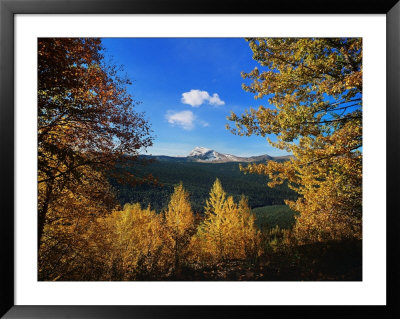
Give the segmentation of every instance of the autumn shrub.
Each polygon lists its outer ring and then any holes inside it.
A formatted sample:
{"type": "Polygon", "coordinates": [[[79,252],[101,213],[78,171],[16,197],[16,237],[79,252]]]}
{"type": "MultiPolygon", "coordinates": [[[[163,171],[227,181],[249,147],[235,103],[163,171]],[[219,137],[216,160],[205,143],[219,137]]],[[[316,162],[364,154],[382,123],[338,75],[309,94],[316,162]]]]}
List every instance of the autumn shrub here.
{"type": "Polygon", "coordinates": [[[262,234],[262,240],[264,252],[267,254],[274,253],[280,251],[284,251],[294,246],[292,231],[291,229],[285,229],[278,227],[280,226],[276,226],[272,228],[264,228],[262,234]]]}

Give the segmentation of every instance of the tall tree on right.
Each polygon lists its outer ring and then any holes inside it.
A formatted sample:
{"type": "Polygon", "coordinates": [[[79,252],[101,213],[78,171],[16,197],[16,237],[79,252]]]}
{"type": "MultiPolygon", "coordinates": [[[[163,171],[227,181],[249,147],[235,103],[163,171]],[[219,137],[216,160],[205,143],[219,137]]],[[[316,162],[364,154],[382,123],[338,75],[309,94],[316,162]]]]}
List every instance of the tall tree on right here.
{"type": "Polygon", "coordinates": [[[255,134],[266,138],[271,145],[294,155],[291,160],[284,162],[270,162],[259,164],[251,164],[242,169],[248,172],[268,175],[270,179],[269,186],[273,187],[286,181],[299,195],[297,201],[286,201],[289,206],[300,213],[294,228],[294,234],[300,242],[309,242],[348,238],[361,238],[362,204],[362,40],[358,38],[252,38],[247,40],[253,52],[253,58],[262,66],[242,75],[246,79],[251,79],[249,85],[243,85],[244,90],[254,93],[256,99],[268,98],[268,103],[255,109],[251,108],[239,117],[233,113],[227,118],[234,123],[233,127],[227,126],[234,134],[249,136],[255,134]],[[272,141],[270,135],[276,136],[276,140],[272,141]]]}

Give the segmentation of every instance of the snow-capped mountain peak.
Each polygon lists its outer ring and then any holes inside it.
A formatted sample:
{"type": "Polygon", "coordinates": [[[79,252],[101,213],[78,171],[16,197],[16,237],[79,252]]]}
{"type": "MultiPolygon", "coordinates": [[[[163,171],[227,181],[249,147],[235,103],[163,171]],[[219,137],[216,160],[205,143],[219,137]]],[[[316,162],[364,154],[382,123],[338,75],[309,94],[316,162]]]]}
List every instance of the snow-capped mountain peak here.
{"type": "Polygon", "coordinates": [[[191,157],[199,160],[212,161],[217,161],[222,159],[221,156],[222,154],[219,153],[211,149],[210,149],[203,147],[196,147],[189,153],[188,157],[191,157]]]}
{"type": "Polygon", "coordinates": [[[239,161],[242,159],[233,155],[220,153],[214,150],[203,147],[196,147],[189,153],[188,157],[190,157],[197,160],[204,161],[239,161]]]}
{"type": "Polygon", "coordinates": [[[182,161],[199,162],[209,163],[212,162],[216,163],[235,162],[258,162],[272,160],[287,160],[294,156],[291,155],[275,157],[272,157],[267,154],[247,157],[243,157],[234,155],[221,153],[209,148],[201,147],[197,146],[186,156],[173,157],[160,155],[155,157],[166,159],[170,159],[182,161]]]}
{"type": "Polygon", "coordinates": [[[196,156],[203,155],[213,150],[203,147],[195,147],[189,154],[188,156],[193,157],[191,156],[196,156]]]}

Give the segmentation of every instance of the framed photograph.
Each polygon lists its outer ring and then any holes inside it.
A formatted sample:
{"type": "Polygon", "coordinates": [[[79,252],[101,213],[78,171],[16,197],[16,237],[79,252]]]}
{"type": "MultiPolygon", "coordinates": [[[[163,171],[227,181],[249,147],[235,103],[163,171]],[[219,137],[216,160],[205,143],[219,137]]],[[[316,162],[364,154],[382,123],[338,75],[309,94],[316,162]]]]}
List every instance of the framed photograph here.
{"type": "Polygon", "coordinates": [[[400,5],[395,0],[382,2],[338,1],[275,4],[255,3],[249,7],[207,2],[157,1],[1,1],[1,154],[2,200],[2,314],[6,318],[83,318],[220,317],[288,314],[303,317],[327,315],[350,317],[372,313],[385,319],[399,314],[397,286],[398,266],[395,249],[399,241],[396,231],[395,180],[398,176],[399,92],[400,5]]]}

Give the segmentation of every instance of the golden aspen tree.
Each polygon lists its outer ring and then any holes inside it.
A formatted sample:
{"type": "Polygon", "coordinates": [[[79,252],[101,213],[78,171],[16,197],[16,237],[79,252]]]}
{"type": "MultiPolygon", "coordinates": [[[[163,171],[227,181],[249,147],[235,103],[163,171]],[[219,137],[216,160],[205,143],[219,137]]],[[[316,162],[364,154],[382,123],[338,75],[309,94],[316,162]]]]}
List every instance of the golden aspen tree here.
{"type": "Polygon", "coordinates": [[[212,187],[209,198],[210,199],[206,200],[205,213],[207,215],[213,215],[211,214],[217,215],[221,213],[226,200],[226,194],[222,187],[222,185],[219,179],[217,178],[212,187]]]}
{"type": "Polygon", "coordinates": [[[225,244],[223,228],[225,227],[225,223],[224,208],[226,200],[226,194],[222,187],[220,180],[217,178],[211,189],[209,198],[206,202],[205,213],[205,218],[202,224],[199,226],[197,234],[198,242],[201,247],[200,249],[202,256],[206,256],[215,261],[221,261],[224,257],[225,244]]]}
{"type": "MultiPolygon", "coordinates": [[[[114,207],[114,196],[113,191],[101,172],[80,168],[80,171],[85,170],[84,174],[79,181],[69,180],[68,185],[59,189],[57,195],[48,203],[47,222],[43,230],[42,239],[38,261],[38,280],[86,280],[100,277],[97,270],[102,263],[97,260],[91,260],[89,247],[93,244],[87,240],[87,233],[92,224],[98,217],[107,215],[114,207]]],[[[39,197],[43,193],[40,188],[45,188],[46,184],[39,184],[39,197]]]]}
{"type": "Polygon", "coordinates": [[[100,219],[99,223],[105,223],[108,230],[104,235],[103,240],[110,240],[111,252],[109,262],[111,267],[119,269],[117,272],[121,277],[111,279],[128,280],[133,279],[144,274],[153,272],[159,266],[160,254],[162,247],[162,240],[160,236],[162,230],[160,218],[151,208],[141,209],[139,202],[135,204],[126,204],[122,211],[115,211],[110,216],[100,219]]]}
{"type": "Polygon", "coordinates": [[[187,257],[189,252],[188,249],[190,241],[195,229],[194,226],[194,217],[189,199],[189,195],[185,190],[182,183],[181,183],[175,187],[167,209],[164,213],[163,224],[163,235],[164,253],[171,262],[175,272],[178,271],[181,265],[187,257]]]}
{"type": "Polygon", "coordinates": [[[217,244],[219,254],[218,258],[223,260],[234,259],[240,259],[244,258],[244,253],[243,246],[241,241],[241,232],[240,225],[241,227],[241,222],[239,214],[238,205],[234,201],[232,196],[228,196],[226,199],[222,208],[222,213],[216,221],[216,225],[218,225],[218,239],[217,244]]]}
{"type": "Polygon", "coordinates": [[[269,105],[260,106],[256,109],[252,108],[239,117],[232,112],[228,119],[234,122],[234,128],[227,126],[235,134],[250,136],[254,134],[266,137],[269,143],[273,146],[293,154],[293,159],[283,162],[253,163],[242,169],[248,172],[268,175],[270,179],[269,187],[287,182],[289,186],[299,194],[298,200],[286,202],[292,209],[299,212],[293,232],[300,242],[309,242],[348,238],[361,238],[362,198],[362,38],[257,38],[248,40],[255,60],[261,64],[261,70],[257,67],[249,73],[242,73],[243,77],[252,81],[249,85],[243,85],[244,90],[254,93],[256,99],[268,98],[269,105]],[[270,138],[271,133],[278,138],[274,143],[270,138]]]}
{"type": "Polygon", "coordinates": [[[261,254],[261,235],[255,224],[255,217],[253,213],[252,215],[251,209],[248,203],[248,199],[244,196],[242,196],[238,204],[238,209],[241,226],[240,225],[241,235],[241,242],[246,256],[256,258],[261,254]]]}
{"type": "Polygon", "coordinates": [[[254,244],[258,242],[257,237],[259,236],[254,225],[254,220],[248,209],[247,203],[242,202],[240,208],[234,201],[232,196],[227,196],[222,187],[220,180],[217,178],[212,187],[209,200],[207,200],[205,209],[206,213],[205,219],[198,229],[195,240],[200,247],[200,253],[202,258],[211,260],[212,262],[216,262],[233,259],[245,259],[248,255],[247,248],[254,248],[254,244]]]}

